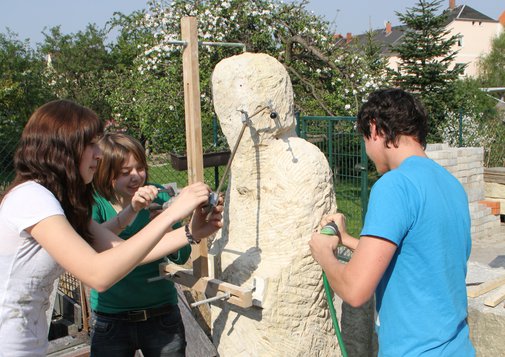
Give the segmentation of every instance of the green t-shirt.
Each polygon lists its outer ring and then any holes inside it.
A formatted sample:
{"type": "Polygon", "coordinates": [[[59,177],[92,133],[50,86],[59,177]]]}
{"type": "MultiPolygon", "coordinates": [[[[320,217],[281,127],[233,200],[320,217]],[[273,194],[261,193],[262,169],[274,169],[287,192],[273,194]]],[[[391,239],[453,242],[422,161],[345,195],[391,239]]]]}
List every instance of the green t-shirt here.
{"type": "MultiPolygon", "coordinates": [[[[116,313],[125,311],[151,308],[167,304],[177,304],[177,293],[173,283],[168,280],[160,280],[148,283],[147,279],[159,276],[159,264],[165,262],[166,258],[139,266],[105,292],[100,293],[92,288],[90,298],[92,310],[108,313],[116,313]]],[[[95,203],[93,207],[93,219],[99,223],[107,221],[118,215],[109,201],[95,193],[95,203]]],[[[149,213],[148,209],[142,209],[137,215],[134,221],[118,235],[123,239],[127,239],[135,234],[149,223],[149,213]]],[[[191,253],[191,246],[187,245],[167,258],[177,264],[184,264],[188,259],[191,253]]],[[[172,198],[165,192],[159,193],[154,203],[162,204],[172,198]]],[[[177,223],[173,228],[179,228],[181,224],[177,223]]],[[[162,188],[159,184],[154,186],[162,188]]]]}

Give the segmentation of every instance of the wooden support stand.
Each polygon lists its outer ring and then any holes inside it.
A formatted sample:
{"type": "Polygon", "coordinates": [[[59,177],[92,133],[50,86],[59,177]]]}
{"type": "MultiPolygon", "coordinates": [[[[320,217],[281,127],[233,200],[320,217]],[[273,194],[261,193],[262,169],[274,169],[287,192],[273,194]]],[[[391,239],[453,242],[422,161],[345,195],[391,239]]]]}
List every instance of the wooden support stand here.
{"type": "Polygon", "coordinates": [[[192,271],[183,268],[174,264],[168,264],[164,263],[160,265],[160,275],[165,277],[179,284],[190,288],[195,291],[205,294],[206,297],[214,297],[219,294],[230,293],[230,297],[226,301],[231,304],[244,308],[248,308],[252,306],[252,289],[248,289],[240,287],[208,277],[199,277],[194,276],[192,271]]]}
{"type": "MultiPolygon", "coordinates": [[[[203,171],[203,159],[200,98],[199,73],[198,50],[197,23],[195,17],[183,17],[181,20],[181,32],[182,40],[187,43],[183,51],[183,71],[185,114],[188,175],[189,184],[204,180],[203,171]]],[[[200,277],[204,277],[208,276],[208,270],[207,257],[208,253],[207,244],[207,239],[202,239],[198,245],[194,247],[192,252],[193,270],[195,276],[200,277]]]]}
{"type": "MultiPolygon", "coordinates": [[[[191,184],[199,181],[204,182],[203,169],[203,160],[200,93],[198,52],[197,23],[196,17],[182,17],[181,22],[181,35],[184,45],[182,56],[183,64],[186,139],[188,183],[191,184]]],[[[252,306],[252,290],[239,287],[209,277],[208,266],[208,256],[207,239],[202,239],[198,245],[192,247],[192,254],[193,270],[186,270],[171,264],[160,264],[160,278],[169,278],[179,284],[190,288],[195,292],[204,294],[208,299],[227,292],[231,295],[226,302],[245,308],[252,306]]]]}

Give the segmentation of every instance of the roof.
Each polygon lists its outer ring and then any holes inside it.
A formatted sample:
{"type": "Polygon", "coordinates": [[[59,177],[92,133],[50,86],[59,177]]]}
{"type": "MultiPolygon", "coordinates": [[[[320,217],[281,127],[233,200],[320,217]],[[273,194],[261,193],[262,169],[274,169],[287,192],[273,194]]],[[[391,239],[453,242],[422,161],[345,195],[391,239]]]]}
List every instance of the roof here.
{"type": "Polygon", "coordinates": [[[460,5],[451,10],[448,9],[449,13],[448,18],[448,23],[457,20],[477,21],[486,22],[492,22],[496,23],[498,21],[486,15],[485,15],[469,6],[465,5],[460,5]]]}

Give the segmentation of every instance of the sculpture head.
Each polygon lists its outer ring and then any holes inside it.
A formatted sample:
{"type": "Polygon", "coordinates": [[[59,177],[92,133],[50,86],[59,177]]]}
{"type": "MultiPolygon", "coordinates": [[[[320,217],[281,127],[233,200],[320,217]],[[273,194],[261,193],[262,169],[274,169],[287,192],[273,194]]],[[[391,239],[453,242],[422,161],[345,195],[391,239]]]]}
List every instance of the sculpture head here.
{"type": "Polygon", "coordinates": [[[212,88],[214,107],[216,113],[220,121],[223,132],[227,138],[230,145],[235,143],[243,124],[244,119],[250,120],[241,142],[248,142],[252,145],[267,145],[269,140],[274,140],[287,134],[294,135],[295,123],[292,85],[288,73],[282,64],[274,58],[266,54],[246,53],[224,59],[217,64],[212,75],[212,88]]]}

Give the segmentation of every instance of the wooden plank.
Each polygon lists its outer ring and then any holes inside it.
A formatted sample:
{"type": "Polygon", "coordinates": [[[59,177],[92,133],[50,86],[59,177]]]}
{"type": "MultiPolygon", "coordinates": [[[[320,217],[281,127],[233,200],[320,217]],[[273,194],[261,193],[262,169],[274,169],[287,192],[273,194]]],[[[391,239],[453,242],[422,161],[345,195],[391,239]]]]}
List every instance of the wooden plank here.
{"type": "Polygon", "coordinates": [[[486,306],[494,307],[498,305],[500,303],[505,300],[505,286],[502,286],[499,288],[489,296],[488,296],[484,302],[486,306]]]}
{"type": "MultiPolygon", "coordinates": [[[[183,41],[187,44],[183,51],[183,71],[185,114],[186,136],[186,142],[188,171],[188,181],[190,184],[199,181],[204,182],[201,118],[198,48],[197,25],[197,21],[195,17],[183,17],[181,20],[181,36],[183,41]]],[[[207,262],[208,256],[207,239],[202,239],[200,243],[192,248],[193,271],[196,277],[208,276],[208,266],[207,262]]]]}
{"type": "Polygon", "coordinates": [[[496,288],[505,283],[505,275],[500,277],[499,277],[476,286],[471,286],[467,288],[467,296],[473,298],[477,297],[490,291],[496,288]]]}
{"type": "Polygon", "coordinates": [[[169,279],[179,284],[187,287],[191,289],[205,294],[207,298],[214,297],[221,293],[230,293],[231,297],[225,301],[229,303],[244,308],[252,307],[252,289],[243,288],[215,279],[207,277],[195,277],[191,270],[188,270],[174,264],[161,264],[160,267],[161,274],[170,275],[169,279]]]}
{"type": "Polygon", "coordinates": [[[186,140],[188,163],[188,180],[190,184],[199,181],[203,181],[203,159],[202,140],[201,117],[200,91],[199,74],[198,44],[197,31],[197,22],[195,17],[183,17],[181,20],[181,34],[182,40],[187,43],[183,51],[183,74],[184,92],[185,112],[186,140]]]}
{"type": "Polygon", "coordinates": [[[484,168],[484,181],[490,183],[494,183],[505,184],[505,167],[494,167],[492,168],[484,168]]]}

